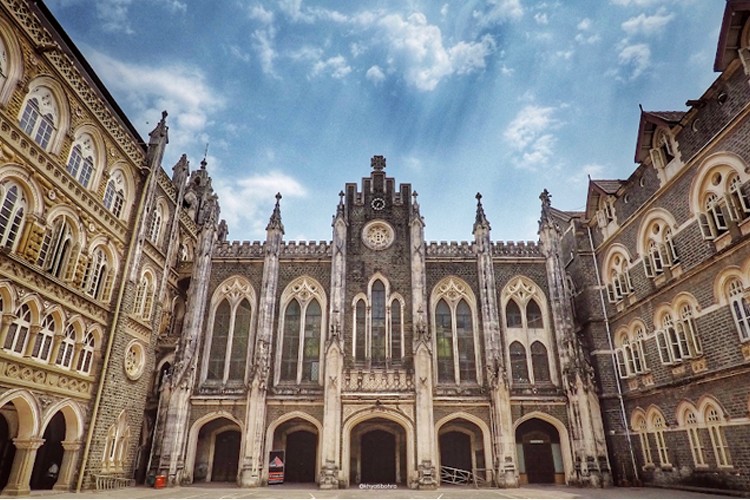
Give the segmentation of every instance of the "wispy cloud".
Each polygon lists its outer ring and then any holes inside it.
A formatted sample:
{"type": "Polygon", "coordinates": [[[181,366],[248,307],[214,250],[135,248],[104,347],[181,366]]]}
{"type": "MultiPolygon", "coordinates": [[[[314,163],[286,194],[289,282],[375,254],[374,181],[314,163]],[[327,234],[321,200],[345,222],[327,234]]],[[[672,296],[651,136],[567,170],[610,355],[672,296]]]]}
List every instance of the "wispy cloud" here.
{"type": "Polygon", "coordinates": [[[634,80],[643,74],[651,65],[651,51],[649,45],[642,43],[631,44],[623,43],[618,54],[618,62],[621,68],[629,73],[625,80],[634,80]]]}
{"type": "Polygon", "coordinates": [[[640,35],[649,36],[653,35],[662,31],[665,26],[675,17],[673,13],[669,13],[662,7],[658,12],[650,16],[643,13],[637,16],[630,18],[622,23],[622,29],[630,36],[640,35]]]}
{"type": "Polygon", "coordinates": [[[134,32],[130,25],[128,14],[128,9],[133,0],[105,0],[96,3],[95,7],[97,15],[101,22],[101,26],[104,31],[111,32],[121,32],[127,34],[133,34],[134,32]]]}
{"type": "Polygon", "coordinates": [[[554,147],[557,141],[553,131],[561,126],[561,122],[554,116],[560,108],[540,106],[531,104],[522,108],[505,129],[503,136],[505,141],[516,154],[515,162],[517,167],[534,170],[544,167],[551,166],[554,155],[554,147]]]}
{"type": "Polygon", "coordinates": [[[366,78],[372,82],[376,85],[380,83],[384,80],[386,76],[382,69],[378,65],[374,65],[368,69],[366,73],[366,78]]]}
{"type": "Polygon", "coordinates": [[[597,42],[601,39],[600,35],[596,33],[591,33],[593,23],[591,19],[585,18],[578,23],[577,28],[578,32],[575,37],[575,41],[581,44],[593,44],[597,42]]]}
{"type": "Polygon", "coordinates": [[[347,63],[345,58],[341,55],[338,55],[327,59],[318,61],[314,64],[311,72],[311,76],[317,76],[323,74],[327,74],[336,79],[343,79],[353,70],[347,63]]]}
{"type": "Polygon", "coordinates": [[[524,12],[520,0],[487,0],[486,7],[482,10],[473,10],[473,16],[477,21],[479,26],[483,28],[495,25],[511,20],[516,20],[522,17],[524,12]]]}
{"type": "MultiPolygon", "coordinates": [[[[213,185],[220,199],[221,211],[221,217],[227,220],[229,228],[245,228],[243,233],[255,234],[257,238],[261,238],[275,202],[273,197],[278,191],[285,199],[294,198],[304,198],[307,194],[307,190],[296,178],[277,170],[240,178],[226,178],[220,174],[213,177],[213,185]]],[[[283,198],[282,200],[282,214],[283,212],[283,198]]]]}
{"type": "Polygon", "coordinates": [[[199,69],[181,65],[163,66],[153,66],[125,63],[92,49],[88,54],[92,65],[114,94],[128,102],[136,112],[132,117],[136,127],[148,133],[150,127],[145,123],[155,123],[162,110],[168,110],[170,117],[170,150],[178,154],[188,148],[204,142],[206,130],[212,118],[212,113],[218,113],[224,104],[223,100],[215,89],[210,88],[203,73],[199,69]]]}
{"type": "Polygon", "coordinates": [[[489,34],[477,42],[468,42],[462,41],[447,49],[443,44],[440,27],[428,23],[424,14],[416,12],[403,19],[399,14],[390,14],[381,19],[378,23],[383,30],[382,42],[387,45],[389,65],[401,71],[407,83],[422,91],[433,91],[441,80],[453,74],[466,74],[486,67],[485,58],[495,50],[495,41],[489,34]]]}

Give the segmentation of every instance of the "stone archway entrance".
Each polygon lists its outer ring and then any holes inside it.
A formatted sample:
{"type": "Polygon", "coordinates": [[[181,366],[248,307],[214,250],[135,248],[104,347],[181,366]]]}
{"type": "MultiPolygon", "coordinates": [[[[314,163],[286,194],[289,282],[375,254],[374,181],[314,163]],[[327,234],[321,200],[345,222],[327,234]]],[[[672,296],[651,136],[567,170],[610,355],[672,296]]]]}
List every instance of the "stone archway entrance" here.
{"type": "Polygon", "coordinates": [[[531,419],[518,426],[516,433],[516,442],[520,473],[520,484],[536,484],[553,483],[564,484],[564,474],[560,444],[560,437],[556,428],[550,424],[540,419],[531,419]]]}
{"type": "Polygon", "coordinates": [[[241,433],[239,426],[235,422],[223,417],[219,417],[204,424],[198,434],[193,472],[193,482],[236,482],[238,473],[241,433]]]}
{"type": "MultiPolygon", "coordinates": [[[[12,440],[15,433],[12,429],[10,423],[5,415],[7,408],[4,408],[0,413],[0,491],[7,485],[16,450],[12,440]]],[[[12,414],[15,415],[15,410],[12,414]]]]}
{"type": "Polygon", "coordinates": [[[57,481],[61,466],[64,453],[62,442],[64,441],[66,433],[65,417],[62,412],[58,411],[49,422],[43,434],[44,443],[37,451],[36,457],[30,480],[30,490],[51,490],[57,481]]]}
{"type": "Polygon", "coordinates": [[[277,426],[274,432],[272,450],[284,450],[284,483],[316,483],[318,464],[318,432],[316,427],[310,422],[302,418],[293,418],[277,426]]]}
{"type": "Polygon", "coordinates": [[[376,418],[362,422],[354,427],[351,432],[350,469],[350,484],[405,484],[406,478],[406,434],[404,428],[396,422],[380,418],[376,418]]]}
{"type": "Polygon", "coordinates": [[[486,469],[484,433],[476,424],[459,417],[448,421],[441,426],[438,431],[438,440],[440,455],[441,477],[441,483],[462,484],[473,483],[476,475],[476,480],[482,482],[491,481],[491,472],[486,469]]]}

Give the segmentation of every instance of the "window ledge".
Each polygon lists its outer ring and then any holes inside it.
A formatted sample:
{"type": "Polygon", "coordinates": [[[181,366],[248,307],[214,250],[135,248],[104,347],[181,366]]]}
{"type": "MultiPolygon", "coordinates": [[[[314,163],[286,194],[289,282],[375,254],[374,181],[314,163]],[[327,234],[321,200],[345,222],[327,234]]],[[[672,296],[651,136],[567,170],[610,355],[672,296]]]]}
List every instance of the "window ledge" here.
{"type": "Polygon", "coordinates": [[[730,231],[726,230],[725,232],[718,236],[713,240],[717,252],[722,250],[731,244],[732,240],[731,236],[730,231]]]}

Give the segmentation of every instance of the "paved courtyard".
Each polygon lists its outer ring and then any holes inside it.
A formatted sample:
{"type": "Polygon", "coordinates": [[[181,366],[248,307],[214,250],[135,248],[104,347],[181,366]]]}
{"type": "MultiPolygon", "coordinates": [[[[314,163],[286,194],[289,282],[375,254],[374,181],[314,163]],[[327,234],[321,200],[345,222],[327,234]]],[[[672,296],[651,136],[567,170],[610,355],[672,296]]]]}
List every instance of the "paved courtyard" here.
{"type": "Polygon", "coordinates": [[[298,499],[421,499],[429,500],[456,499],[536,499],[643,498],[664,499],[681,498],[690,499],[713,498],[732,498],[723,495],[661,488],[623,488],[589,489],[553,486],[524,487],[510,490],[446,487],[430,491],[421,491],[402,488],[369,490],[354,488],[343,490],[321,490],[314,488],[300,488],[296,486],[279,486],[249,489],[242,489],[227,485],[212,485],[210,486],[192,486],[157,489],[145,487],[133,487],[110,491],[75,493],[32,492],[32,497],[60,499],[69,498],[83,499],[98,498],[125,499],[298,499]]]}

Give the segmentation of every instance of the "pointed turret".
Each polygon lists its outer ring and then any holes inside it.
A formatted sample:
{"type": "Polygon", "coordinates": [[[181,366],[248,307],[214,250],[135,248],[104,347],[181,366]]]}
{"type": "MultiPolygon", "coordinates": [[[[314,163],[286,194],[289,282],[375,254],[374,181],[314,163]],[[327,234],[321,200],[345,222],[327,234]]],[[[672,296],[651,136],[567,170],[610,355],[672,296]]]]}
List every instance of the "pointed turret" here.
{"type": "Polygon", "coordinates": [[[160,166],[162,161],[165,148],[168,143],[168,127],[166,124],[167,111],[163,111],[161,119],[155,128],[149,133],[149,142],[146,159],[146,167],[151,170],[160,166]]]}
{"type": "Polygon", "coordinates": [[[284,229],[283,224],[281,220],[280,203],[282,196],[279,192],[275,195],[276,203],[268,224],[265,231],[279,231],[284,235],[284,229]]]}

